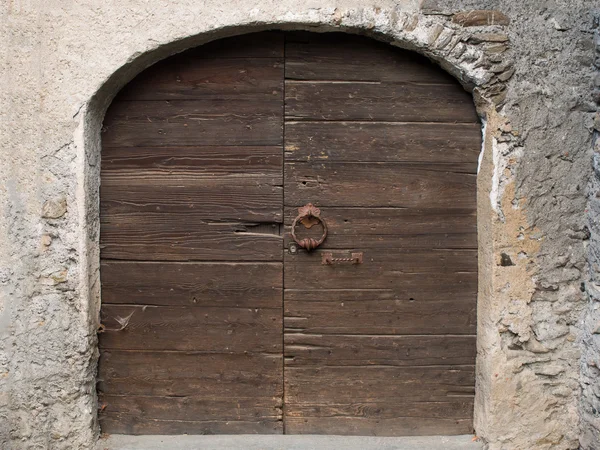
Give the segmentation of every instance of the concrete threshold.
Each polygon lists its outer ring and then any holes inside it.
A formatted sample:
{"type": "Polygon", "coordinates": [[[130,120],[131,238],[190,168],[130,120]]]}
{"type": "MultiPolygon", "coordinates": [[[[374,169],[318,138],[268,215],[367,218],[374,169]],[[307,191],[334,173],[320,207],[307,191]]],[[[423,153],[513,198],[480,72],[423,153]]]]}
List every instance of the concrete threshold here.
{"type": "Polygon", "coordinates": [[[191,435],[166,436],[160,435],[132,436],[126,435],[113,435],[99,440],[96,450],[193,450],[198,449],[209,450],[359,450],[483,450],[483,443],[474,441],[473,435],[451,436],[388,437],[300,435],[214,435],[209,436],[191,435]]]}

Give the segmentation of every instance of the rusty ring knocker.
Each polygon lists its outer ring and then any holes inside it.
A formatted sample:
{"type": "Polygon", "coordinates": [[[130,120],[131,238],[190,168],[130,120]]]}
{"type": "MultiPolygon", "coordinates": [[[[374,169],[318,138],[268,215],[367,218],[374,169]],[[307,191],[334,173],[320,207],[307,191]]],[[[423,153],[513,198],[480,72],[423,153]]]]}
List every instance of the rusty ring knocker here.
{"type": "Polygon", "coordinates": [[[294,240],[300,247],[305,249],[308,251],[312,251],[323,243],[327,235],[327,225],[320,215],[320,209],[316,208],[312,203],[309,203],[302,207],[298,208],[299,215],[295,218],[291,228],[291,235],[294,240]],[[295,232],[296,226],[298,222],[301,222],[308,219],[315,219],[323,226],[323,235],[318,239],[310,238],[298,239],[295,232]]]}

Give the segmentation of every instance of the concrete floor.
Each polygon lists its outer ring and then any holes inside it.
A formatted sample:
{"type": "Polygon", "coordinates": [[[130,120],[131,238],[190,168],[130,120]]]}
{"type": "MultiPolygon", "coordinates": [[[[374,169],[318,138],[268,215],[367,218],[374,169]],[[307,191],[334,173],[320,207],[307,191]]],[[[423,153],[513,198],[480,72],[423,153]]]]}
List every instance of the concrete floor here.
{"type": "Polygon", "coordinates": [[[197,436],[138,436],[112,435],[107,438],[99,440],[96,450],[193,450],[197,449],[208,450],[346,450],[482,450],[484,446],[478,442],[473,442],[473,435],[453,436],[400,437],[365,437],[343,436],[289,435],[284,436],[278,435],[197,436]]]}

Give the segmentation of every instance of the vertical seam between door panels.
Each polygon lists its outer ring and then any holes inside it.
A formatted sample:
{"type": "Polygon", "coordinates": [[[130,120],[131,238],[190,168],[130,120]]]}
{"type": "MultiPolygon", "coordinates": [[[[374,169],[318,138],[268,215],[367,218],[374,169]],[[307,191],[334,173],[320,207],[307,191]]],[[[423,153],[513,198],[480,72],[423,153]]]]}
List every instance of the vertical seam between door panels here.
{"type": "Polygon", "coordinates": [[[281,311],[282,317],[282,374],[282,399],[281,408],[282,434],[286,435],[285,416],[286,412],[285,395],[285,309],[285,221],[285,156],[286,134],[286,112],[285,108],[286,98],[286,62],[287,33],[283,32],[283,76],[282,82],[283,86],[282,99],[282,206],[283,222],[282,227],[283,231],[282,242],[282,307],[281,311]]]}

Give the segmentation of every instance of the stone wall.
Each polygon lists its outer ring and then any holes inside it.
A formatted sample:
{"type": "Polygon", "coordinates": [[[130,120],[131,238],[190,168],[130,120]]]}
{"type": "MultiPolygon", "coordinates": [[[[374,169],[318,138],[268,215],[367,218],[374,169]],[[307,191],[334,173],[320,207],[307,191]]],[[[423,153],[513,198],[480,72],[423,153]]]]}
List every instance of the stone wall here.
{"type": "Polygon", "coordinates": [[[158,0],[153,2],[82,0],[7,0],[1,4],[1,102],[0,227],[0,448],[90,449],[97,438],[95,376],[97,359],[96,334],[100,296],[98,277],[98,201],[100,130],[104,110],[118,90],[145,67],[173,53],[224,36],[269,28],[354,31],[426,54],[459,79],[471,91],[485,126],[478,199],[480,281],[478,308],[478,357],[475,429],[490,449],[576,449],[580,440],[585,449],[599,448],[600,342],[598,337],[600,294],[600,228],[597,224],[600,211],[600,144],[596,144],[594,173],[592,153],[595,105],[592,98],[594,58],[594,13],[589,0],[516,2],[512,0],[302,0],[158,0]]]}

